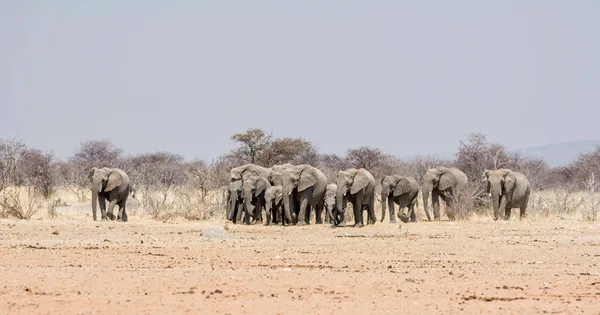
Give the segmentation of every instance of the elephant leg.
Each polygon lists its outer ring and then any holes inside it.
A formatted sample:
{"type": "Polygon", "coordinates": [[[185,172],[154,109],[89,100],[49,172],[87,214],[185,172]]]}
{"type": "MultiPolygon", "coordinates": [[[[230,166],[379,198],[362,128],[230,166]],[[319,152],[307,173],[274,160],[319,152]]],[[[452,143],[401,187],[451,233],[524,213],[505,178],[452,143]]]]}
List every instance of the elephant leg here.
{"type": "Polygon", "coordinates": [[[406,206],[406,205],[402,203],[400,204],[399,205],[398,213],[398,217],[402,222],[406,223],[410,222],[410,206],[408,215],[405,215],[404,213],[404,209],[406,206]]]}
{"type": "Polygon", "coordinates": [[[362,204],[363,200],[363,195],[362,191],[356,194],[356,198],[353,204],[353,208],[355,219],[355,223],[354,227],[364,227],[363,216],[362,204]]]}
{"type": "MultiPolygon", "coordinates": [[[[390,223],[396,223],[395,210],[395,204],[393,198],[393,197],[388,196],[388,204],[390,219],[390,223]]],[[[401,213],[397,214],[400,215],[400,214],[401,213]]]]}
{"type": "Polygon", "coordinates": [[[126,203],[124,202],[122,202],[118,204],[119,208],[119,211],[117,217],[117,221],[126,222],[127,222],[128,219],[126,211],[126,203]]]}
{"type": "Polygon", "coordinates": [[[375,194],[372,194],[370,199],[369,200],[368,208],[367,211],[369,218],[369,223],[374,225],[375,224],[377,220],[375,212],[375,194]]]}
{"type": "Polygon", "coordinates": [[[447,196],[446,195],[445,200],[447,207],[446,213],[449,219],[451,220],[455,220],[456,216],[456,212],[455,205],[454,201],[453,196],[447,196]]]}
{"type": "Polygon", "coordinates": [[[299,210],[297,218],[298,218],[296,225],[300,226],[308,224],[307,223],[305,219],[306,219],[306,215],[308,204],[308,198],[307,198],[304,193],[302,196],[299,196],[300,200],[299,210]]]}
{"type": "Polygon", "coordinates": [[[271,211],[267,211],[266,207],[264,208],[265,210],[265,220],[264,225],[268,226],[269,225],[271,224],[271,211]]]}
{"type": "Polygon", "coordinates": [[[524,199],[523,203],[521,204],[520,211],[520,219],[522,219],[526,218],[527,214],[526,213],[527,206],[528,204],[529,196],[526,196],[524,199]]]}
{"type": "Polygon", "coordinates": [[[440,200],[439,202],[440,197],[439,193],[437,190],[433,190],[431,194],[434,219],[435,220],[439,220],[440,218],[440,200]]]}
{"type": "Polygon", "coordinates": [[[234,223],[238,224],[242,223],[244,211],[244,204],[239,199],[237,202],[236,200],[235,213],[233,214],[234,218],[234,223]]]}
{"type": "Polygon", "coordinates": [[[507,205],[505,209],[504,220],[509,220],[511,215],[512,209],[512,207],[508,205],[507,205]]]}
{"type": "Polygon", "coordinates": [[[322,213],[323,213],[324,201],[320,201],[315,207],[315,223],[318,224],[323,224],[323,220],[322,213]]]}
{"type": "Polygon", "coordinates": [[[410,222],[416,222],[417,220],[415,208],[415,203],[413,202],[409,205],[409,209],[408,216],[410,218],[410,222]]]}
{"type": "Polygon", "coordinates": [[[105,197],[99,194],[98,197],[98,201],[100,209],[101,215],[101,220],[107,220],[106,207],[106,201],[105,197]]]}
{"type": "Polygon", "coordinates": [[[117,203],[117,201],[116,199],[112,199],[114,200],[110,201],[107,211],[107,217],[111,219],[111,220],[115,220],[116,218],[113,213],[114,208],[117,203]]]}

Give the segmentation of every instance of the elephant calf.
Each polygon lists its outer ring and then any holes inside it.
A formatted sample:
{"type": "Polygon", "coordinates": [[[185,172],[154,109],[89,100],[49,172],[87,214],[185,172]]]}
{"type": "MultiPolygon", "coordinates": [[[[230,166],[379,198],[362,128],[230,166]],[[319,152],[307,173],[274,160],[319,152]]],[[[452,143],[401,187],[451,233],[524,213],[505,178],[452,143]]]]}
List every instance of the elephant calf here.
{"type": "Polygon", "coordinates": [[[512,208],[520,208],[520,218],[526,217],[526,210],[531,190],[529,181],[524,174],[518,172],[514,172],[509,169],[499,169],[497,170],[486,170],[483,175],[483,181],[487,183],[487,192],[491,195],[494,213],[494,220],[497,220],[501,215],[501,213],[504,209],[504,221],[510,218],[512,208]]]}
{"type": "MultiPolygon", "coordinates": [[[[282,219],[282,188],[281,184],[276,186],[270,186],[265,193],[265,214],[266,220],[265,225],[268,225],[272,222],[277,225],[282,219]],[[270,219],[272,215],[272,220],[270,219]]],[[[283,221],[280,222],[283,223],[283,221]]]]}
{"type": "Polygon", "coordinates": [[[344,217],[343,213],[339,213],[337,207],[337,201],[336,197],[337,193],[337,185],[332,183],[333,184],[328,184],[326,189],[325,196],[324,205],[326,209],[327,213],[327,217],[329,217],[330,223],[334,226],[340,225],[344,217]]]}

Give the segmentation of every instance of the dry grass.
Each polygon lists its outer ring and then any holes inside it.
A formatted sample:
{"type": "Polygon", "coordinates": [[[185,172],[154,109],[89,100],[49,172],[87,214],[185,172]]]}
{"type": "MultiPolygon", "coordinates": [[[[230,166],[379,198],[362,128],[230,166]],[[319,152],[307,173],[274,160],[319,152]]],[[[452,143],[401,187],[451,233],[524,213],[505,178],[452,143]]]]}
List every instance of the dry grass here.
{"type": "MultiPolygon", "coordinates": [[[[165,191],[138,192],[134,199],[131,195],[127,203],[127,211],[130,216],[162,221],[179,219],[188,220],[213,221],[221,221],[225,219],[226,200],[224,190],[211,190],[205,194],[200,191],[184,187],[172,187],[165,191]]],[[[58,189],[52,198],[46,199],[37,196],[32,190],[25,187],[16,188],[10,187],[0,192],[0,218],[30,219],[50,219],[71,218],[91,215],[90,194],[82,195],[79,189],[67,188],[58,189]]],[[[527,213],[528,220],[554,220],[558,219],[597,220],[600,212],[600,193],[560,189],[533,192],[530,198],[527,213]]],[[[473,201],[468,199],[456,207],[461,216],[456,220],[490,220],[492,212],[491,206],[474,209],[473,201]]],[[[427,220],[422,207],[422,199],[419,195],[416,210],[421,221],[427,220]]],[[[381,203],[377,198],[375,212],[378,218],[381,214],[381,203]]],[[[353,222],[351,205],[349,204],[347,215],[347,222],[353,222]]],[[[514,209],[512,219],[518,219],[518,210],[514,209]]],[[[442,202],[441,213],[445,217],[446,207],[442,202]]],[[[327,215],[325,210],[322,215],[327,215]]]]}

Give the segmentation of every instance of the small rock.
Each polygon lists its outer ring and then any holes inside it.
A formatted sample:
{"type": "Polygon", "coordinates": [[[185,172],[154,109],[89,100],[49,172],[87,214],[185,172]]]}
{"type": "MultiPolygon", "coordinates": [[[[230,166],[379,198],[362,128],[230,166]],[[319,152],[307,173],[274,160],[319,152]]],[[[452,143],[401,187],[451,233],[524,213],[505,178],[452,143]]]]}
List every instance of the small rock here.
{"type": "Polygon", "coordinates": [[[56,230],[51,233],[54,235],[59,235],[59,231],[56,230]]]}

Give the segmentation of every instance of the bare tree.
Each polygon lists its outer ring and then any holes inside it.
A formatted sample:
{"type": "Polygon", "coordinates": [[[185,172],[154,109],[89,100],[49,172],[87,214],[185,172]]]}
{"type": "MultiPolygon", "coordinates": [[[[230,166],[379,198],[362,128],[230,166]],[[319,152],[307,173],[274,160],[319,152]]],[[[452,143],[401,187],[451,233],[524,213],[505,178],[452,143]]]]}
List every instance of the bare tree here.
{"type": "Polygon", "coordinates": [[[317,151],[311,143],[301,138],[276,138],[271,134],[266,134],[262,129],[250,129],[243,133],[233,135],[231,139],[241,146],[233,150],[227,155],[227,159],[231,161],[236,165],[251,163],[266,167],[270,167],[276,164],[290,163],[299,164],[311,164],[317,162],[317,151]]]}
{"type": "Polygon", "coordinates": [[[0,139],[0,191],[4,190],[7,185],[18,184],[17,177],[19,166],[27,149],[26,143],[16,138],[6,139],[0,139]]]}
{"type": "Polygon", "coordinates": [[[78,149],[70,160],[73,162],[82,166],[86,169],[90,169],[92,167],[116,167],[123,151],[111,142],[108,140],[89,140],[81,143],[78,149]]]}

